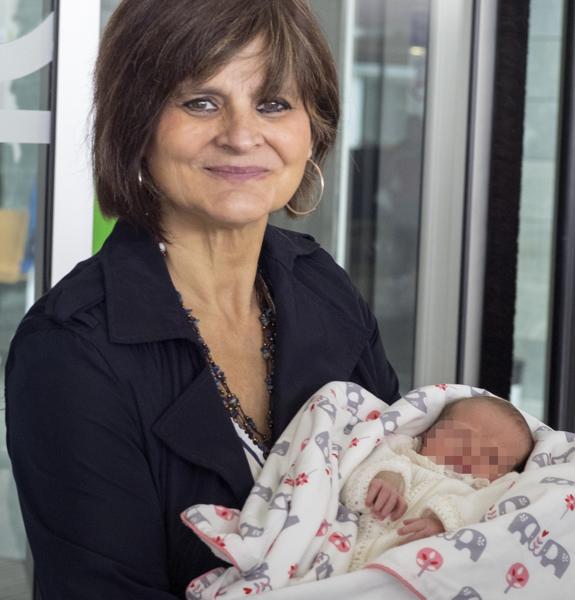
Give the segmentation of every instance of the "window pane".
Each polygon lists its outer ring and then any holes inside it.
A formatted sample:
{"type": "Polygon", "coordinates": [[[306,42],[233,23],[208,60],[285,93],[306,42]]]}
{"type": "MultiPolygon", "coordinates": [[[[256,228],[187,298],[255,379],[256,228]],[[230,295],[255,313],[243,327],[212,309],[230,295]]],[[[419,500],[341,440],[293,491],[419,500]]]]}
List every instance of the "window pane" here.
{"type": "Polygon", "coordinates": [[[512,401],[529,413],[541,419],[545,418],[545,395],[547,387],[547,354],[553,257],[552,253],[556,187],[557,151],[560,102],[560,78],[562,54],[562,39],[564,2],[560,0],[532,0],[529,29],[526,100],[518,261],[517,290],[514,341],[514,382],[512,388],[512,401]]]}
{"type": "Polygon", "coordinates": [[[413,378],[414,347],[418,250],[428,26],[430,9],[428,0],[358,0],[357,5],[353,99],[354,113],[350,192],[351,204],[348,263],[350,274],[364,295],[371,303],[379,322],[388,355],[398,374],[404,392],[411,387],[413,378]]]}
{"type": "MultiPolygon", "coordinates": [[[[27,554],[27,544],[5,441],[5,427],[4,368],[9,344],[17,325],[36,296],[35,282],[36,272],[42,263],[40,228],[37,223],[43,222],[46,186],[47,146],[21,142],[13,138],[9,140],[0,137],[0,408],[2,416],[0,420],[0,598],[22,600],[31,598],[31,563],[27,554]]],[[[22,111],[50,111],[48,88],[51,69],[49,65],[31,73],[21,72],[16,79],[10,80],[0,77],[0,118],[6,119],[9,110],[10,118],[22,111]]],[[[35,30],[52,12],[52,3],[41,0],[11,0],[0,3],[0,44],[8,44],[35,30]]],[[[32,34],[30,45],[21,51],[34,52],[33,48],[41,47],[48,64],[51,60],[49,45],[44,47],[32,34]]],[[[24,133],[34,133],[34,129],[24,133]]]]}
{"type": "Polygon", "coordinates": [[[120,0],[101,0],[101,27],[103,30],[112,13],[119,4],[120,0]]]}

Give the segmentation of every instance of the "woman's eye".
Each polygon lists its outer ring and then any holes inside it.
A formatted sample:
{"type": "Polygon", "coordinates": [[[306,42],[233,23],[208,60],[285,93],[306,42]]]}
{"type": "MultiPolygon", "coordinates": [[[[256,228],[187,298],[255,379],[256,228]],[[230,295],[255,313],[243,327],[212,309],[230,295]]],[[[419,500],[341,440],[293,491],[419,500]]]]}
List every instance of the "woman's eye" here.
{"type": "Polygon", "coordinates": [[[281,100],[273,100],[260,103],[257,108],[259,112],[267,114],[272,113],[281,113],[291,109],[291,105],[287,101],[281,100]]]}
{"type": "Polygon", "coordinates": [[[212,100],[208,98],[198,98],[191,100],[187,101],[182,105],[186,108],[191,111],[198,112],[214,112],[217,108],[216,104],[212,100]]]}

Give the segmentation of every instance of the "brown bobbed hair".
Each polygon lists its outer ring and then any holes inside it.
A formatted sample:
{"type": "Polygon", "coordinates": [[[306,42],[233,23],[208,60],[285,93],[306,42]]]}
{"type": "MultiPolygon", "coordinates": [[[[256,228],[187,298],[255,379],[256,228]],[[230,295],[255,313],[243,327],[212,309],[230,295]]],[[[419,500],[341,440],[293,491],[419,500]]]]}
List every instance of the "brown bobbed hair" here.
{"type": "MultiPolygon", "coordinates": [[[[258,36],[263,38],[262,63],[267,68],[260,95],[262,99],[275,97],[292,77],[310,118],[313,144],[312,159],[321,166],[335,141],[340,109],[336,68],[327,42],[306,0],[123,0],[112,16],[104,32],[95,73],[94,118],[92,149],[95,184],[99,205],[104,216],[119,218],[146,229],[158,239],[165,240],[161,225],[160,194],[145,168],[145,155],[163,108],[184,80],[202,83],[217,73],[240,50],[258,36]],[[141,171],[143,183],[138,182],[141,171]]],[[[290,204],[295,210],[303,211],[314,202],[317,174],[308,161],[303,179],[290,204]]]]}

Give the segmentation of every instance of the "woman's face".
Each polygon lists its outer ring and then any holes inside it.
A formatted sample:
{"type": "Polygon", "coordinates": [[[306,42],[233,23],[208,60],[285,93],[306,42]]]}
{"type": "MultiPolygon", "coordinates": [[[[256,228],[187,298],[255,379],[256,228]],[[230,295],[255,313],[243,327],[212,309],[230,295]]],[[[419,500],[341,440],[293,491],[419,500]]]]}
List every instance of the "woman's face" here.
{"type": "Polygon", "coordinates": [[[163,208],[165,227],[174,219],[199,219],[209,226],[236,227],[266,220],[269,214],[283,207],[295,193],[302,179],[306,162],[311,155],[312,144],[310,118],[292,81],[287,83],[279,98],[259,98],[257,93],[266,73],[257,54],[261,41],[255,40],[240,52],[212,78],[198,85],[188,81],[181,85],[162,113],[146,158],[149,172],[165,197],[163,208]]]}

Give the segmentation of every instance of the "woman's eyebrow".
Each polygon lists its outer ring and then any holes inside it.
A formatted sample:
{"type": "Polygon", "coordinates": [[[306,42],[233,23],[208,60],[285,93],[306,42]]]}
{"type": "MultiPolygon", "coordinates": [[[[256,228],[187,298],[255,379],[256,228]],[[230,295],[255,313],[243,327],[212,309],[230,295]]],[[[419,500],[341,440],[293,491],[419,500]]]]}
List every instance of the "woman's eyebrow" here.
{"type": "Polygon", "coordinates": [[[182,83],[176,90],[175,95],[179,97],[191,95],[205,95],[218,96],[225,97],[226,94],[220,89],[213,87],[205,87],[201,85],[195,85],[191,83],[182,83]]]}
{"type": "MultiPolygon", "coordinates": [[[[200,84],[196,86],[190,83],[191,84],[182,84],[177,93],[178,96],[183,96],[192,94],[195,95],[201,95],[218,96],[224,98],[228,96],[226,92],[220,88],[209,86],[203,86],[200,84]]],[[[289,97],[296,98],[299,96],[296,90],[293,86],[287,86],[279,91],[278,95],[284,95],[289,97]]],[[[258,99],[262,97],[262,90],[258,88],[253,91],[252,97],[258,99]]]]}

